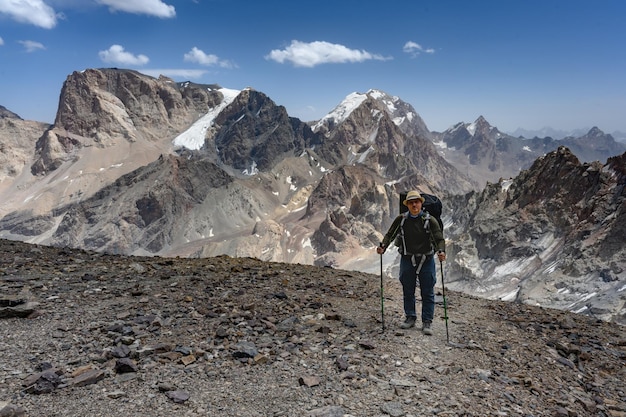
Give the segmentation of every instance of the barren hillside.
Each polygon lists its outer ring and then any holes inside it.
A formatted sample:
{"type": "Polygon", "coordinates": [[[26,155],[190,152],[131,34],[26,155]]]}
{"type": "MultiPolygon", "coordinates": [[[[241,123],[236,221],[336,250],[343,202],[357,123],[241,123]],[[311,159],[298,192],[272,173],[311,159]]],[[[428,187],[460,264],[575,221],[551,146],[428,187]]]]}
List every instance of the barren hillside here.
{"type": "Polygon", "coordinates": [[[400,288],[396,278],[384,276],[384,304],[380,297],[380,275],[293,264],[266,263],[250,258],[221,257],[198,259],[114,256],[0,240],[0,416],[432,416],[626,416],[626,339],[623,327],[566,312],[510,303],[483,300],[447,291],[447,327],[440,289],[433,336],[424,336],[418,329],[400,330],[397,325],[402,321],[400,288]]]}

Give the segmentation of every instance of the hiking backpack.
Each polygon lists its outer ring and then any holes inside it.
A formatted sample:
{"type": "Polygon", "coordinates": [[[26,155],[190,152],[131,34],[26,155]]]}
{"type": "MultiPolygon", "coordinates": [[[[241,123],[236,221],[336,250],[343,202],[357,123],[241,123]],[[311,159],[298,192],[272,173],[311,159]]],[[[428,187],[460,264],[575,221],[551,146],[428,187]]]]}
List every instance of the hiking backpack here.
{"type": "MultiPolygon", "coordinates": [[[[428,212],[431,216],[435,218],[439,224],[441,230],[443,231],[443,222],[441,218],[442,214],[442,203],[440,199],[436,196],[431,194],[420,193],[423,198],[425,199],[422,206],[423,210],[428,212]]],[[[408,207],[406,207],[403,203],[406,197],[407,193],[400,193],[399,208],[400,206],[400,215],[408,211],[408,207]]]]}

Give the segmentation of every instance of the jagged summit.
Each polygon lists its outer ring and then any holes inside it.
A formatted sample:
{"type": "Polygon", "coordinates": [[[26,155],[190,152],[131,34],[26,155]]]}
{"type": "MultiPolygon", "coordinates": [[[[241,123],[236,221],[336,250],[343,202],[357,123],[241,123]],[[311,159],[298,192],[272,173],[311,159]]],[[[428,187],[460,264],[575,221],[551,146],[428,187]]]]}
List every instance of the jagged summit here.
{"type": "Polygon", "coordinates": [[[342,122],[349,116],[351,112],[367,99],[367,94],[364,94],[355,92],[350,94],[330,112],[312,126],[313,131],[318,131],[322,126],[327,125],[333,126],[342,122]]]}
{"type": "Polygon", "coordinates": [[[325,116],[314,124],[312,128],[314,131],[327,130],[331,130],[332,127],[340,124],[348,118],[351,113],[369,99],[378,102],[384,111],[389,114],[393,122],[399,127],[408,135],[421,135],[426,137],[430,137],[430,133],[425,123],[420,116],[411,105],[401,100],[399,97],[390,95],[381,90],[371,89],[366,93],[351,93],[337,106],[325,116]]]}
{"type": "Polygon", "coordinates": [[[625,153],[604,165],[598,162],[582,164],[568,148],[561,147],[539,159],[528,169],[512,180],[502,180],[460,201],[452,216],[455,226],[449,230],[452,242],[450,250],[458,260],[449,273],[450,287],[471,292],[479,292],[488,297],[563,308],[605,317],[619,311],[616,321],[626,324],[624,301],[621,297],[626,251],[623,247],[623,235],[617,237],[623,229],[620,218],[626,207],[624,164],[625,153]],[[477,281],[471,277],[489,277],[477,281]],[[471,229],[470,235],[462,232],[471,229]]]}
{"type": "Polygon", "coordinates": [[[499,178],[507,178],[515,176],[521,171],[529,167],[536,159],[561,146],[568,146],[582,161],[589,162],[600,160],[605,160],[611,156],[618,155],[626,151],[626,146],[614,140],[611,135],[607,135],[597,128],[591,129],[586,135],[579,137],[569,137],[562,140],[555,140],[549,137],[528,139],[516,138],[500,131],[497,127],[491,126],[485,117],[481,116],[471,123],[459,122],[445,131],[434,135],[434,140],[443,156],[461,170],[465,169],[472,174],[474,180],[484,184],[486,181],[497,182],[499,178]]]}

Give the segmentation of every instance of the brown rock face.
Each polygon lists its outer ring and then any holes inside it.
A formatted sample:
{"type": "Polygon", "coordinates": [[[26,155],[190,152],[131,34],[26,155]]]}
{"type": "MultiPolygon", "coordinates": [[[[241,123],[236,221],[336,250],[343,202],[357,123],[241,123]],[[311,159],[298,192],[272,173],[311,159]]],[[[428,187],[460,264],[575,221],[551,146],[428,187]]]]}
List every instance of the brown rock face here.
{"type": "Polygon", "coordinates": [[[32,157],[34,147],[37,140],[49,126],[48,124],[24,120],[0,106],[0,185],[7,179],[11,179],[17,177],[28,164],[32,157]]]}
{"type": "Polygon", "coordinates": [[[187,87],[182,90],[173,80],[163,77],[156,79],[128,70],[103,69],[97,70],[91,69],[83,72],[75,72],[69,76],[64,85],[61,93],[59,109],[55,123],[55,127],[77,135],[92,138],[97,142],[104,144],[109,140],[120,136],[127,140],[132,141],[143,135],[145,139],[157,139],[179,132],[198,116],[206,111],[211,100],[209,92],[202,88],[187,87]],[[194,90],[192,94],[183,92],[190,89],[194,90]]]}
{"type": "Polygon", "coordinates": [[[109,147],[117,145],[120,141],[135,142],[162,142],[175,136],[222,99],[222,94],[208,86],[188,83],[179,85],[170,79],[163,77],[157,79],[129,70],[105,69],[90,69],[85,71],[72,73],[64,83],[59,102],[59,107],[53,129],[41,138],[37,143],[36,151],[39,157],[32,166],[33,175],[41,175],[56,169],[64,162],[76,157],[78,150],[84,147],[109,147]]]}
{"type": "Polygon", "coordinates": [[[301,154],[307,148],[315,144],[316,138],[306,124],[296,119],[291,119],[288,115],[285,108],[277,105],[264,94],[253,90],[244,90],[237,97],[233,103],[220,113],[215,122],[219,129],[215,136],[214,141],[222,162],[238,170],[251,172],[255,169],[261,171],[267,171],[274,167],[283,157],[301,154]]]}

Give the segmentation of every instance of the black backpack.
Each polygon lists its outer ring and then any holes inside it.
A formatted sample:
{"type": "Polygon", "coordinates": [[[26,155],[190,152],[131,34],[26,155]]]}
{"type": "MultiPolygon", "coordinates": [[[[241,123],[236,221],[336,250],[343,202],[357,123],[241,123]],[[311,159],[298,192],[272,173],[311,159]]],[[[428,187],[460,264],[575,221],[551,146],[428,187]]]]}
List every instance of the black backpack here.
{"type": "MultiPolygon", "coordinates": [[[[431,194],[420,193],[425,200],[422,206],[423,210],[428,212],[431,216],[435,218],[439,224],[441,230],[443,231],[443,222],[441,218],[442,214],[442,203],[440,199],[436,196],[431,194]]],[[[406,197],[407,192],[403,192],[405,193],[400,193],[399,208],[400,206],[400,215],[409,210],[403,203],[406,197]]]]}

